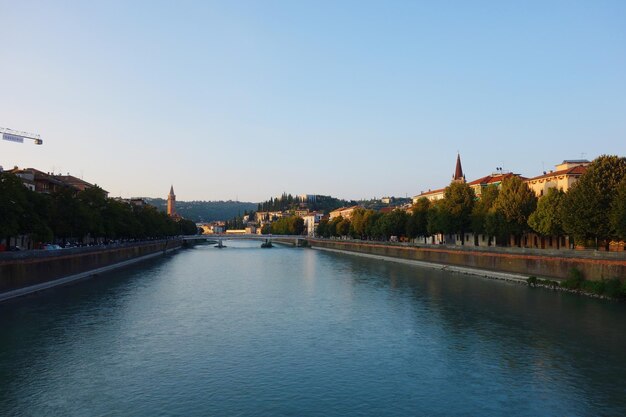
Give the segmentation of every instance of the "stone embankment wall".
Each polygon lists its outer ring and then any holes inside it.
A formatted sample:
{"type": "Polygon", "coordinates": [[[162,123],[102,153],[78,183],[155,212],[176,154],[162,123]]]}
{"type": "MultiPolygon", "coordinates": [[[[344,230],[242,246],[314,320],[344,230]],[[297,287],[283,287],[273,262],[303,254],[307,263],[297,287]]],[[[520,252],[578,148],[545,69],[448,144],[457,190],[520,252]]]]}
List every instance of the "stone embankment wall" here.
{"type": "Polygon", "coordinates": [[[321,239],[309,239],[309,244],[313,247],[324,248],[426,262],[438,264],[473,268],[497,272],[502,272],[556,279],[566,279],[571,269],[576,268],[581,270],[587,280],[599,280],[605,278],[626,277],[626,256],[610,256],[600,259],[591,254],[581,254],[577,256],[576,251],[571,251],[567,255],[557,256],[550,254],[527,253],[529,251],[517,251],[506,248],[494,248],[479,250],[429,247],[422,247],[321,239]]]}
{"type": "Polygon", "coordinates": [[[90,271],[95,271],[118,264],[122,265],[161,254],[180,248],[183,240],[175,239],[163,240],[96,247],[77,248],[51,251],[31,251],[0,254],[0,295],[29,287],[35,287],[68,277],[77,276],[83,276],[90,271]]]}
{"type": "Polygon", "coordinates": [[[303,237],[299,237],[294,236],[286,237],[272,236],[271,239],[272,242],[292,246],[302,246],[303,242],[305,242],[308,240],[303,237]]]}

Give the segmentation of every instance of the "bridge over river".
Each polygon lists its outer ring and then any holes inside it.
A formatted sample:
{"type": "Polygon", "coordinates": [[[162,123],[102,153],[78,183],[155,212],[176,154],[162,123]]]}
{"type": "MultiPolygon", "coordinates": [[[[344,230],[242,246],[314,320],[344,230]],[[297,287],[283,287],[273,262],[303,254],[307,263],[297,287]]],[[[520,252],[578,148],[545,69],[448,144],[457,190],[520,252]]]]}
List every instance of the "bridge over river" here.
{"type": "Polygon", "coordinates": [[[254,240],[266,242],[272,242],[292,245],[295,246],[303,246],[303,242],[306,242],[307,237],[300,235],[279,235],[239,234],[211,234],[209,235],[202,235],[184,236],[182,241],[189,242],[200,242],[204,241],[217,243],[221,245],[221,242],[228,240],[254,240]]]}

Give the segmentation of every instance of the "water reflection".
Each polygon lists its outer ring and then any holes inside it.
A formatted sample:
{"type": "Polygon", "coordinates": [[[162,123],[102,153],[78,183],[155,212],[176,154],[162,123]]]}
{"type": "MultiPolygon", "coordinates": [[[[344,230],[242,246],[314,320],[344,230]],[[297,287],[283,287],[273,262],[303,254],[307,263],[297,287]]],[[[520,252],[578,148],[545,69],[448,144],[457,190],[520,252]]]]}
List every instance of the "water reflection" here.
{"type": "Polygon", "coordinates": [[[276,246],[272,250],[260,249],[255,242],[228,242],[225,249],[202,246],[74,285],[0,305],[0,415],[86,414],[179,415],[485,415],[618,415],[626,413],[624,305],[434,270],[352,256],[276,246]]]}
{"type": "MultiPolygon", "coordinates": [[[[583,410],[585,401],[626,406],[626,389],[606,389],[607,385],[624,386],[626,335],[626,307],[621,303],[587,298],[566,293],[532,289],[516,284],[463,275],[352,256],[344,254],[342,261],[350,264],[354,285],[368,285],[377,289],[387,285],[392,289],[411,294],[414,304],[416,327],[434,323],[444,332],[436,343],[449,346],[446,361],[453,362],[457,357],[480,366],[495,367],[519,374],[523,371],[529,373],[528,394],[532,396],[534,384],[559,386],[568,391],[562,395],[582,398],[579,407],[583,410]]],[[[533,393],[545,396],[545,392],[533,393]]],[[[326,254],[331,257],[340,255],[326,254]]]]}

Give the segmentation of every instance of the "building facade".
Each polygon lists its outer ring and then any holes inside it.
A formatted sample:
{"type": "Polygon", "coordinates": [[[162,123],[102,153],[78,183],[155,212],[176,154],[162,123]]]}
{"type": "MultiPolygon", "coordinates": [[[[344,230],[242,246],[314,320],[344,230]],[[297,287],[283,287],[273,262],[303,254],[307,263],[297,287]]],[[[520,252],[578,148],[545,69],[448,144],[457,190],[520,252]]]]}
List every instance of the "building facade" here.
{"type": "Polygon", "coordinates": [[[538,198],[545,195],[550,188],[562,189],[566,193],[587,169],[587,167],[591,162],[587,160],[564,160],[562,163],[555,166],[555,170],[549,172],[545,172],[539,176],[527,179],[526,182],[530,188],[538,198]]]}
{"type": "Polygon", "coordinates": [[[356,205],[355,206],[347,207],[342,207],[332,211],[329,214],[329,220],[333,220],[335,218],[340,216],[344,219],[350,220],[352,217],[354,210],[355,210],[362,207],[356,205]]]}
{"type": "Polygon", "coordinates": [[[317,212],[312,212],[302,217],[304,221],[304,225],[307,235],[311,237],[315,236],[317,228],[321,219],[323,218],[323,213],[317,212]]]}

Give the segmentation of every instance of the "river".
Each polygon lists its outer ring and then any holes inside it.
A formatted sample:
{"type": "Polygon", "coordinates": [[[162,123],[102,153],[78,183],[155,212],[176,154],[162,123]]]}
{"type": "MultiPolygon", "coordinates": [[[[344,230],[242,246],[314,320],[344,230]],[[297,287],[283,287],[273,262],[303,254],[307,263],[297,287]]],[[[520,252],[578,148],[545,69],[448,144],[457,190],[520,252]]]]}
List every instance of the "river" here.
{"type": "Polygon", "coordinates": [[[258,242],[227,242],[227,249],[199,246],[71,285],[0,304],[0,416],[89,415],[180,416],[452,416],[555,416],[626,415],[626,305],[486,279],[348,255],[284,247],[261,249],[258,242]]]}

